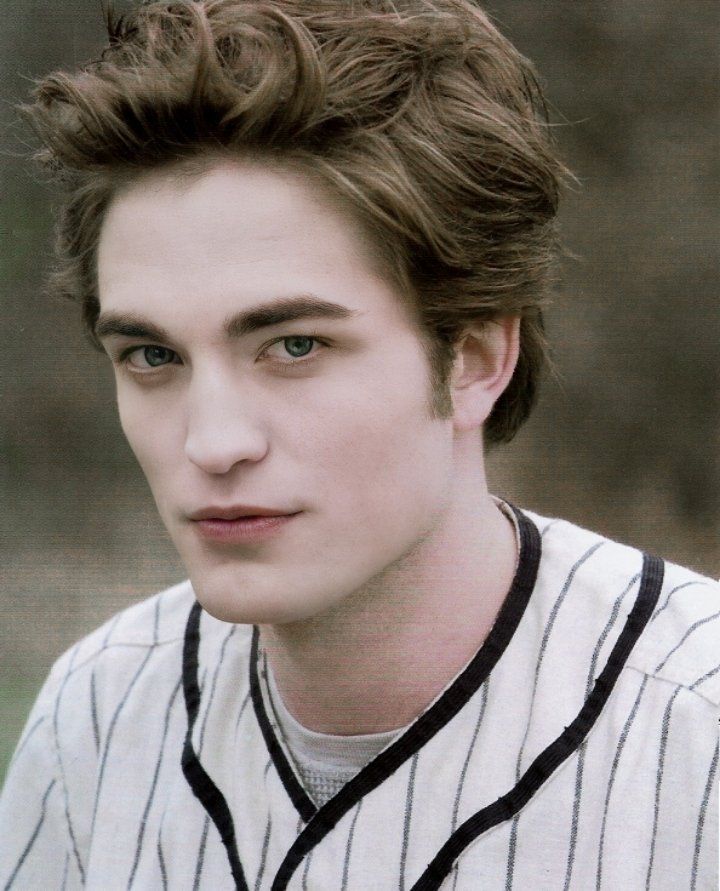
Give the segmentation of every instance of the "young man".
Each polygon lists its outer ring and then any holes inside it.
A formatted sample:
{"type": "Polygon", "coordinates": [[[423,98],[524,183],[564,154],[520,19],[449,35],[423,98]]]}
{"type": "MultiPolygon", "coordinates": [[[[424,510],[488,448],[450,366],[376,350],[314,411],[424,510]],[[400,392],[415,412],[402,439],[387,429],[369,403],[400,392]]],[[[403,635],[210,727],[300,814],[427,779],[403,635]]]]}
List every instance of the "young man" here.
{"type": "Polygon", "coordinates": [[[551,263],[560,166],[549,143],[532,70],[475,6],[463,0],[272,0],[150,3],[111,27],[111,43],[99,61],[75,74],[55,74],[40,84],[31,114],[45,145],[44,160],[61,174],[68,193],[60,231],[59,285],[82,304],[88,330],[114,363],[121,422],[190,579],[117,616],[60,658],[42,691],[11,766],[0,812],[3,887],[360,889],[495,888],[711,888],[716,878],[716,723],[720,673],[715,642],[720,598],[713,582],[561,521],[543,519],[492,498],[484,476],[484,444],[510,439],[529,412],[544,354],[540,309],[551,263]]]}

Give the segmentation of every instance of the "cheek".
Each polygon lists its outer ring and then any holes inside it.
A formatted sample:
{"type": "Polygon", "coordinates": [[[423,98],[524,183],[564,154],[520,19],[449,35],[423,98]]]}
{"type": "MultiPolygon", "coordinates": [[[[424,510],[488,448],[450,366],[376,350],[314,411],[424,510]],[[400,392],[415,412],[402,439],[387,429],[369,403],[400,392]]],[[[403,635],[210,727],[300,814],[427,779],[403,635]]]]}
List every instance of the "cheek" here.
{"type": "Polygon", "coordinates": [[[149,483],[154,488],[159,483],[163,469],[169,466],[174,447],[174,421],[168,410],[169,401],[165,402],[164,410],[160,405],[154,406],[150,412],[146,398],[134,399],[132,392],[120,385],[117,392],[118,410],[121,427],[128,442],[149,483]]]}
{"type": "Polygon", "coordinates": [[[143,467],[148,455],[152,452],[152,443],[154,436],[154,428],[148,424],[146,414],[140,411],[132,398],[119,387],[117,395],[118,413],[122,430],[135,456],[143,467]]]}
{"type": "Polygon", "coordinates": [[[445,508],[449,489],[451,447],[444,432],[430,420],[418,421],[418,417],[400,411],[367,418],[364,423],[349,418],[344,438],[335,441],[336,451],[317,464],[318,489],[322,494],[316,503],[322,505],[329,564],[358,568],[363,574],[374,575],[380,567],[389,565],[407,553],[430,532],[445,508]]]}
{"type": "Polygon", "coordinates": [[[443,487],[451,455],[452,435],[451,422],[435,419],[430,416],[429,385],[423,356],[413,363],[385,374],[364,375],[362,379],[345,388],[343,401],[327,402],[311,436],[319,485],[333,488],[327,493],[337,504],[378,517],[378,511],[393,513],[417,500],[426,506],[443,487]]]}

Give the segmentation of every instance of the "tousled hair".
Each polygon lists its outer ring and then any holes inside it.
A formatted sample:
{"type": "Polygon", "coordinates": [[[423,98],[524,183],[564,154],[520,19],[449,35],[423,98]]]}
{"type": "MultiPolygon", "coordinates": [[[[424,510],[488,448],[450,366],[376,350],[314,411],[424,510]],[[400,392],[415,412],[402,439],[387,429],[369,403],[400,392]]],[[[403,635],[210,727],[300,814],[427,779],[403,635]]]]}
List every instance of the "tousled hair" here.
{"type": "Polygon", "coordinates": [[[532,67],[470,0],[163,0],[143,4],[122,17],[107,12],[109,42],[100,57],[75,72],[54,72],[37,83],[32,104],[23,107],[43,144],[36,157],[61,181],[64,197],[58,220],[57,263],[51,282],[56,292],[80,302],[85,326],[92,339],[99,309],[96,279],[96,249],[105,213],[118,189],[146,172],[214,158],[251,158],[298,165],[323,181],[329,191],[351,207],[401,289],[413,299],[428,347],[437,413],[450,413],[448,379],[456,342],[467,327],[513,313],[520,315],[520,356],[513,378],[484,426],[488,443],[510,440],[531,410],[547,352],[541,314],[554,266],[559,185],[564,172],[549,137],[544,102],[532,67]]]}

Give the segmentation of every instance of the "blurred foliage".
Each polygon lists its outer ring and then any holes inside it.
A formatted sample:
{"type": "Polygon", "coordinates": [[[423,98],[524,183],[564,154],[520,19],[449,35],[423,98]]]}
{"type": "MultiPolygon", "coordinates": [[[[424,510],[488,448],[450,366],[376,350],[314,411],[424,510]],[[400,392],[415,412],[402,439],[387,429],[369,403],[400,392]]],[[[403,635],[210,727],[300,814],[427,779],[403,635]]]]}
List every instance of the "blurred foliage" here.
{"type": "MultiPolygon", "coordinates": [[[[491,0],[486,6],[504,32],[537,64],[552,106],[557,138],[581,185],[567,194],[561,219],[570,258],[548,320],[559,376],[546,384],[538,411],[514,443],[490,457],[494,491],[539,512],[562,516],[714,575],[720,572],[717,544],[718,464],[718,202],[718,81],[716,68],[720,7],[708,0],[578,2],[574,0],[491,0]]],[[[71,66],[93,55],[104,38],[99,0],[66,0],[61,5],[29,0],[5,0],[0,46],[2,173],[0,212],[0,278],[3,319],[0,364],[1,531],[5,582],[0,599],[1,722],[6,743],[18,732],[28,696],[61,650],[112,612],[184,574],[157,520],[153,504],[116,421],[110,366],[82,340],[76,307],[55,304],[42,295],[42,277],[50,259],[52,195],[26,159],[32,143],[12,107],[26,97],[33,78],[58,66],[71,66]],[[23,690],[21,703],[6,692],[23,690]]]]}

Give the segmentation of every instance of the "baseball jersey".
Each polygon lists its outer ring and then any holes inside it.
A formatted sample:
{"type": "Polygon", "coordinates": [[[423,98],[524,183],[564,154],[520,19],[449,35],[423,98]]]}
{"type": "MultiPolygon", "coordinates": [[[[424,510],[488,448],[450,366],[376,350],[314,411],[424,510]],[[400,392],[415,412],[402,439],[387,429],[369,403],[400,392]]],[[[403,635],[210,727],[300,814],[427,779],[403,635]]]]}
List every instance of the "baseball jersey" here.
{"type": "Polygon", "coordinates": [[[717,887],[717,724],[720,693],[720,588],[710,580],[562,521],[517,511],[521,550],[514,581],[490,632],[476,653],[421,714],[321,807],[313,803],[280,738],[262,679],[263,661],[257,629],[218,621],[202,610],[188,581],[132,607],[77,644],[57,662],[39,696],[13,759],[0,805],[0,887],[7,889],[239,889],[313,891],[532,889],[712,889],[717,887]]]}

